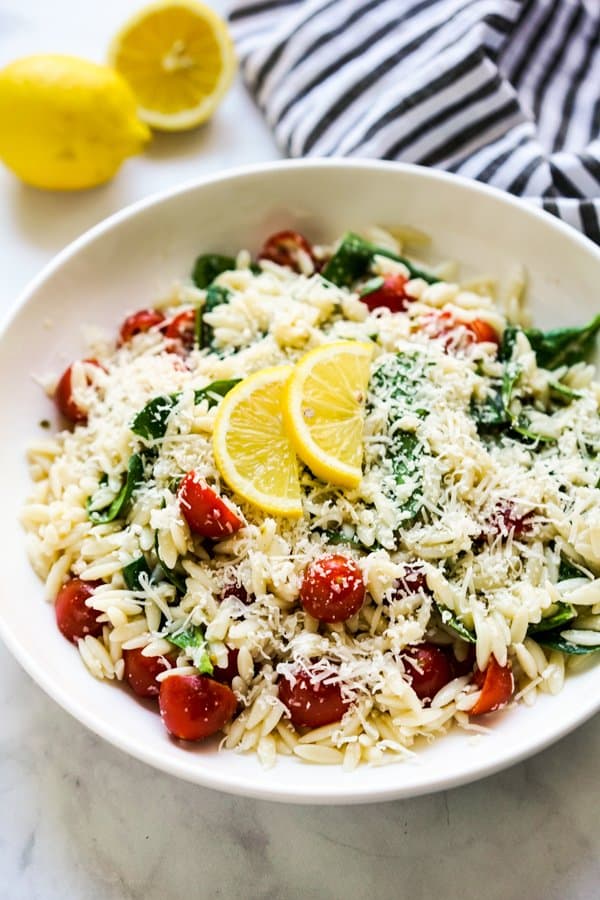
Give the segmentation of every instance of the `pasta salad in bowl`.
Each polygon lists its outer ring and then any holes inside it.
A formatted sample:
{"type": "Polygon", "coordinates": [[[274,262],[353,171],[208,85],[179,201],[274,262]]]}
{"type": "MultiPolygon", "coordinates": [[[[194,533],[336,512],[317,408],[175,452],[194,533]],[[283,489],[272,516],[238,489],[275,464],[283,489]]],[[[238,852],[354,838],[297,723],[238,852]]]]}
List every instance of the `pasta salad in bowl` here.
{"type": "Polygon", "coordinates": [[[267,767],[281,754],[349,769],[413,756],[416,739],[442,736],[452,724],[472,733],[486,729],[484,716],[517,701],[531,703],[539,691],[556,694],[572,664],[600,649],[600,502],[600,389],[586,360],[600,325],[600,315],[581,327],[542,331],[526,326],[519,280],[510,287],[505,317],[481,282],[461,287],[406,256],[404,244],[425,239],[410,229],[347,232],[328,246],[315,246],[295,230],[270,235],[255,259],[243,250],[198,256],[191,274],[163,302],[133,312],[122,321],[117,338],[95,336],[84,359],[71,364],[49,389],[68,427],[28,451],[36,489],[23,513],[31,561],[54,599],[58,629],[75,645],[93,676],[121,681],[142,697],[155,698],[165,727],[173,737],[193,742],[220,733],[224,750],[253,751],[267,767]]]}

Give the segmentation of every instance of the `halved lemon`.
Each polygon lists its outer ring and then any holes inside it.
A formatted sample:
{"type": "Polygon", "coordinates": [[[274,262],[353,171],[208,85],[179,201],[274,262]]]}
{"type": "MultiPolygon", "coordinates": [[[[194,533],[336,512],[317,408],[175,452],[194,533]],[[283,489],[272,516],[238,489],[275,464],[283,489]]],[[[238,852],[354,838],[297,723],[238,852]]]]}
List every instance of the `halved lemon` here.
{"type": "Polygon", "coordinates": [[[220,405],[215,421],[213,436],[213,450],[217,466],[224,480],[233,491],[252,504],[269,513],[296,518],[302,516],[302,509],[297,457],[283,424],[281,406],[283,387],[293,370],[292,366],[281,366],[262,370],[247,377],[226,395],[220,405]]]}
{"type": "Polygon", "coordinates": [[[233,45],[226,23],[209,7],[194,0],[165,0],[146,7],[132,17],[114,38],[109,49],[109,63],[126,79],[138,100],[138,116],[153,128],[169,131],[185,130],[197,126],[211,116],[232,82],[236,67],[233,45]]]}
{"type": "Polygon", "coordinates": [[[299,457],[318,477],[337,485],[352,488],[359,484],[362,474],[364,408],[373,352],[373,345],[352,341],[337,341],[319,346],[302,357],[296,365],[284,388],[282,408],[285,426],[299,457]]]}

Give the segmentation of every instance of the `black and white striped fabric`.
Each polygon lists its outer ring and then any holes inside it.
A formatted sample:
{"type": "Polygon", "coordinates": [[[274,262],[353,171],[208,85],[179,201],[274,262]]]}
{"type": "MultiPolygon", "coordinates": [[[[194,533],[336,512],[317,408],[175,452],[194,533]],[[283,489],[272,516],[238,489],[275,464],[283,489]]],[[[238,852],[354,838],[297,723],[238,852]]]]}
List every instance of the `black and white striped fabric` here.
{"type": "Polygon", "coordinates": [[[600,244],[600,0],[230,0],[230,21],[246,82],[287,156],[358,156],[400,160],[441,167],[527,197],[572,224],[600,244]]]}

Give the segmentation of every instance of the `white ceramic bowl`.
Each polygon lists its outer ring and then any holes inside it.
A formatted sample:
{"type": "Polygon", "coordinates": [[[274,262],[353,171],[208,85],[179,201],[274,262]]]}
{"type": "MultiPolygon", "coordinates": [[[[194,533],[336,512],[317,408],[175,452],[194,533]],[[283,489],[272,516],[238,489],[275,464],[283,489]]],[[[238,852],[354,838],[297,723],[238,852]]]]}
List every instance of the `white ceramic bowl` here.
{"type": "Polygon", "coordinates": [[[255,252],[266,235],[283,228],[296,228],[316,241],[332,239],[345,230],[375,223],[409,223],[432,234],[438,255],[466,262],[470,269],[502,277],[517,261],[526,264],[536,322],[542,326],[583,322],[594,313],[600,274],[600,250],[568,227],[517,200],[473,182],[417,167],[372,162],[327,160],[282,163],[233,171],[140,202],[98,225],[62,252],[34,281],[19,300],[0,337],[0,402],[5,424],[1,447],[0,482],[3,563],[1,572],[0,631],[9,648],[43,689],[85,725],[131,755],[178,777],[229,792],[283,801],[326,803],[354,803],[416,795],[472,781],[534,753],[573,729],[600,707],[600,665],[569,679],[559,697],[542,697],[532,709],[522,706],[495,715],[490,734],[476,740],[458,731],[421,749],[415,761],[345,773],[336,768],[312,766],[283,757],[271,771],[262,769],[255,757],[217,751],[216,743],[187,746],[169,739],[158,716],[120,687],[93,679],[55,626],[52,607],[43,600],[43,588],[29,567],[17,518],[29,486],[25,462],[25,445],[40,434],[39,420],[53,417],[52,406],[31,376],[63,368],[84,349],[80,326],[96,323],[114,328],[130,310],[149,305],[189,270],[197,253],[212,250],[233,252],[244,246],[255,252]]]}

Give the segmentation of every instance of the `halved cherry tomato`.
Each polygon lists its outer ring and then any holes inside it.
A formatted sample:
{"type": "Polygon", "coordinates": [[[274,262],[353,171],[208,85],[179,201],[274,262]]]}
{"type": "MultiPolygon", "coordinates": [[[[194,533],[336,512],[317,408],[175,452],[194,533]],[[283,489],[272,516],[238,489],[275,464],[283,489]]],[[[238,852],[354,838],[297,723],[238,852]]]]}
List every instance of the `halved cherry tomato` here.
{"type": "Polygon", "coordinates": [[[475,646],[470,642],[467,646],[466,655],[462,660],[459,660],[454,653],[451,655],[450,662],[453,678],[460,677],[472,673],[475,665],[475,646]]]}
{"type": "Polygon", "coordinates": [[[299,260],[299,253],[305,254],[314,262],[313,252],[310,243],[300,233],[290,230],[286,230],[271,235],[266,241],[258,255],[258,259],[267,259],[281,266],[285,266],[297,272],[302,272],[302,267],[299,260]]]}
{"type": "Polygon", "coordinates": [[[378,308],[385,307],[389,309],[394,313],[405,311],[412,299],[406,294],[404,289],[408,279],[404,275],[398,274],[385,277],[381,286],[375,290],[360,297],[361,301],[371,310],[378,308]]]}
{"type": "Polygon", "coordinates": [[[507,500],[505,501],[500,501],[494,510],[489,520],[489,532],[507,537],[511,534],[518,538],[523,536],[531,532],[533,525],[532,520],[533,516],[533,512],[529,511],[525,513],[518,513],[514,504],[507,500]]]}
{"type": "MultiPolygon", "coordinates": [[[[63,373],[57,384],[54,395],[54,399],[59,410],[65,418],[74,424],[83,424],[87,422],[87,412],[83,410],[78,406],[73,397],[72,386],[72,364],[63,373]]],[[[103,369],[103,366],[95,359],[85,359],[81,362],[103,369]]],[[[91,379],[87,375],[86,381],[91,384],[91,379]]]]}
{"type": "Polygon", "coordinates": [[[171,675],[160,682],[159,697],[159,705],[161,717],[168,731],[174,736],[183,740],[196,741],[210,736],[221,730],[234,715],[237,705],[237,700],[231,688],[203,675],[171,675]]]}
{"type": "Polygon", "coordinates": [[[430,699],[454,677],[449,656],[443,649],[429,642],[408,647],[402,652],[401,657],[405,666],[405,673],[411,682],[412,688],[421,700],[430,699]]]}
{"type": "Polygon", "coordinates": [[[70,641],[74,643],[88,635],[97,636],[102,632],[103,625],[96,620],[102,614],[86,605],[86,600],[93,595],[95,589],[102,584],[102,581],[87,581],[77,578],[71,578],[62,585],[55,600],[55,612],[57,625],[62,634],[70,641]]]}
{"type": "Polygon", "coordinates": [[[360,568],[354,560],[342,555],[332,554],[318,559],[308,565],[305,571],[300,590],[300,601],[305,610],[315,618],[330,623],[346,621],[359,611],[364,602],[366,589],[360,568]]]}
{"type": "Polygon", "coordinates": [[[474,683],[481,688],[480,697],[470,711],[470,715],[479,715],[498,710],[510,700],[514,691],[514,680],[510,664],[501,667],[493,655],[492,655],[487,666],[483,671],[477,670],[473,679],[474,683]]]}
{"type": "Polygon", "coordinates": [[[231,684],[233,678],[239,674],[237,664],[239,653],[239,649],[235,648],[227,648],[228,653],[226,666],[214,667],[213,678],[218,681],[224,683],[231,684]]]}
{"type": "Polygon", "coordinates": [[[213,490],[199,474],[194,471],[189,471],[183,479],[178,492],[180,508],[192,532],[210,538],[217,540],[231,535],[243,527],[244,523],[227,501],[213,490]]]}
{"type": "Polygon", "coordinates": [[[498,345],[500,341],[498,333],[495,330],[489,323],[481,319],[475,319],[461,323],[467,330],[473,334],[474,338],[477,343],[488,342],[498,345]]]}
{"type": "Polygon", "coordinates": [[[146,332],[159,325],[164,321],[164,315],[158,311],[153,309],[142,309],[127,317],[123,322],[120,329],[120,344],[128,342],[136,335],[140,333],[146,332]]]}
{"type": "Polygon", "coordinates": [[[296,675],[295,684],[285,678],[281,679],[278,686],[278,692],[279,698],[289,711],[291,720],[294,726],[314,728],[340,721],[350,703],[343,698],[340,684],[325,684],[321,681],[314,680],[308,672],[301,672],[296,675]]]}
{"type": "Polygon", "coordinates": [[[402,597],[409,597],[419,593],[431,594],[428,587],[425,570],[421,564],[417,562],[405,565],[403,573],[401,577],[397,579],[394,585],[394,594],[393,599],[398,599],[402,597]]]}
{"type": "Polygon", "coordinates": [[[159,684],[156,680],[157,675],[171,667],[168,657],[160,656],[143,656],[142,648],[123,651],[125,677],[129,685],[136,694],[143,697],[159,696],[159,684]]]}
{"type": "Polygon", "coordinates": [[[165,337],[178,342],[181,347],[186,350],[192,350],[194,346],[196,335],[196,313],[195,309],[191,308],[183,311],[172,318],[167,325],[165,329],[165,337]]]}
{"type": "Polygon", "coordinates": [[[228,599],[230,597],[234,597],[245,605],[252,603],[255,599],[254,595],[250,594],[242,584],[237,581],[231,581],[224,585],[221,595],[221,601],[228,599]]]}

